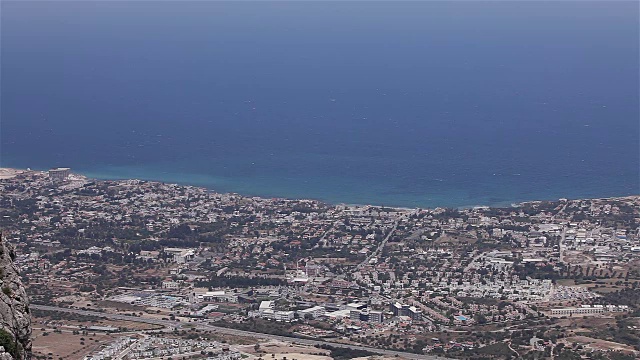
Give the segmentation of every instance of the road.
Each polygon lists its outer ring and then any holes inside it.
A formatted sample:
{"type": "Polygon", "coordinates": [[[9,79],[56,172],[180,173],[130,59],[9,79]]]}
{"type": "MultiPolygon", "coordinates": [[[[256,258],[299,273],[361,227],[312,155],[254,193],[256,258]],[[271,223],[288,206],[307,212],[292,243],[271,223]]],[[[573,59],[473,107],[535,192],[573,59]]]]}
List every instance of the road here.
{"type": "Polygon", "coordinates": [[[360,269],[364,266],[367,265],[372,258],[378,256],[378,253],[381,253],[384,247],[391,236],[392,236],[396,229],[400,221],[401,220],[397,220],[394,224],[391,230],[390,231],[380,244],[377,249],[370,254],[364,261],[357,265],[356,269],[360,269]]]}
{"type": "MultiPolygon", "coordinates": [[[[563,226],[560,243],[559,244],[559,260],[560,262],[564,262],[564,252],[566,248],[565,243],[567,227],[567,225],[563,224],[563,226]]],[[[563,206],[558,212],[558,213],[552,216],[551,221],[552,222],[554,221],[557,216],[563,215],[569,203],[570,202],[566,202],[563,206]]]]}
{"type": "Polygon", "coordinates": [[[516,354],[516,358],[519,358],[520,356],[520,354],[514,349],[513,348],[511,342],[511,340],[507,341],[507,344],[510,350],[512,351],[516,354]]]}
{"type": "Polygon", "coordinates": [[[564,225],[563,226],[561,237],[559,244],[559,261],[564,264],[564,253],[566,249],[565,240],[566,242],[566,235],[567,227],[568,226],[564,225]]]}
{"type": "Polygon", "coordinates": [[[336,221],[332,223],[330,227],[326,230],[319,240],[317,244],[313,247],[315,249],[319,247],[322,242],[323,247],[324,246],[328,245],[327,244],[325,239],[328,234],[334,229],[336,225],[340,220],[336,220],[336,221]]]}
{"type": "Polygon", "coordinates": [[[463,272],[465,273],[470,271],[472,266],[474,265],[476,261],[482,257],[483,255],[484,254],[480,253],[473,258],[472,259],[466,267],[465,267],[463,272]]]}
{"type": "Polygon", "coordinates": [[[36,310],[62,312],[106,318],[112,320],[121,320],[148,323],[177,329],[184,325],[193,326],[199,329],[212,331],[229,335],[242,336],[269,339],[282,341],[311,346],[320,345],[327,345],[354,350],[363,350],[388,356],[399,356],[407,359],[426,360],[445,360],[449,358],[429,355],[422,355],[399,351],[378,349],[372,347],[348,344],[317,340],[305,339],[246,331],[221,327],[199,322],[191,323],[182,323],[178,321],[156,319],[126,315],[104,313],[95,311],[65,308],[42,305],[31,304],[31,308],[36,310]]]}
{"type": "MultiPolygon", "coordinates": [[[[136,344],[141,340],[135,340],[124,349],[117,355],[114,358],[114,360],[124,360],[129,353],[130,353],[133,348],[135,344],[136,344]]],[[[145,334],[144,337],[147,337],[145,334]]]]}

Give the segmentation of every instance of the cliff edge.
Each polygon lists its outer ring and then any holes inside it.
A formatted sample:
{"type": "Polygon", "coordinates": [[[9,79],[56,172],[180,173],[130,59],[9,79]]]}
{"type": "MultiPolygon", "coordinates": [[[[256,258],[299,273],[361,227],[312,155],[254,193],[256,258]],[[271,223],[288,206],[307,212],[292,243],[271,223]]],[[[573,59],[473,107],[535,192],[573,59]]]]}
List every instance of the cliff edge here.
{"type": "Polygon", "coordinates": [[[3,348],[0,352],[0,359],[31,359],[32,342],[31,339],[32,331],[29,304],[28,298],[24,287],[21,281],[17,268],[14,263],[15,253],[13,246],[7,242],[4,236],[0,232],[0,344],[3,348]]]}

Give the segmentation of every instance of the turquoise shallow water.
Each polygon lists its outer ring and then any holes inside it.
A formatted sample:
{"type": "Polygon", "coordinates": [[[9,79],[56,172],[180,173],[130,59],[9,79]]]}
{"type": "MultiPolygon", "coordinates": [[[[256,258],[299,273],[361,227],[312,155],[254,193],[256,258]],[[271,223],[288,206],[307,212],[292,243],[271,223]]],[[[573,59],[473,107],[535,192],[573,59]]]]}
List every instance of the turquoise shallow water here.
{"type": "Polygon", "coordinates": [[[503,205],[526,200],[618,196],[640,193],[640,137],[638,75],[638,4],[629,2],[417,2],[397,3],[373,2],[236,3],[224,2],[117,2],[11,3],[2,3],[0,166],[42,168],[65,165],[97,178],[141,178],[189,184],[252,195],[319,199],[334,203],[368,203],[411,207],[503,205]]]}
{"type": "Polygon", "coordinates": [[[577,191],[568,184],[565,188],[557,187],[553,189],[545,188],[543,184],[528,184],[526,180],[522,182],[516,182],[520,175],[496,174],[487,179],[485,183],[470,185],[463,184],[458,188],[453,188],[446,184],[444,179],[431,179],[415,185],[415,189],[407,188],[398,188],[393,177],[375,182],[337,176],[317,178],[308,178],[295,176],[263,176],[259,173],[254,176],[233,178],[178,172],[171,172],[176,166],[160,166],[152,167],[117,167],[101,169],[99,172],[89,171],[82,172],[87,176],[100,179],[120,179],[135,178],[206,187],[217,191],[230,192],[268,197],[311,198],[333,203],[368,204],[414,207],[434,207],[438,206],[463,207],[481,205],[508,206],[515,202],[530,200],[554,200],[562,197],[585,198],[616,196],[621,194],[608,194],[601,188],[583,188],[577,191]],[[493,189],[501,183],[513,184],[514,189],[493,189]],[[517,185],[523,186],[519,191],[517,185]]]}

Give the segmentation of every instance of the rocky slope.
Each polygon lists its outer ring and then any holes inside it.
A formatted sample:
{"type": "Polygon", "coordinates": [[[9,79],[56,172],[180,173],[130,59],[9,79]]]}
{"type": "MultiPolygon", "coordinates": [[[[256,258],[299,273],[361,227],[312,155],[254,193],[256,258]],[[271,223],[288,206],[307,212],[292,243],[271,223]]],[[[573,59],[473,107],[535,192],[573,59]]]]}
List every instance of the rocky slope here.
{"type": "Polygon", "coordinates": [[[16,267],[13,262],[15,255],[14,249],[0,233],[0,344],[4,349],[4,353],[0,352],[0,359],[31,359],[31,336],[32,330],[28,298],[16,267]]]}

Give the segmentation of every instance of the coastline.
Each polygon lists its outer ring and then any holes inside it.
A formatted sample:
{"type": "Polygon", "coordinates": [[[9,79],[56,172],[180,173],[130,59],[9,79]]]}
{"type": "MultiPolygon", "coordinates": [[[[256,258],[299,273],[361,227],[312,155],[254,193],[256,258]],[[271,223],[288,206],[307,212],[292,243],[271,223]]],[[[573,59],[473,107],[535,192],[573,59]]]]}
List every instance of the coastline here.
{"type": "MultiPolygon", "coordinates": [[[[155,182],[167,184],[175,184],[183,186],[192,186],[201,188],[211,192],[222,194],[232,194],[247,197],[253,197],[295,200],[309,200],[321,202],[333,206],[362,207],[383,207],[398,210],[410,211],[420,209],[434,209],[438,208],[451,209],[469,209],[478,207],[499,208],[519,207],[531,203],[542,202],[546,201],[575,200],[585,199],[586,200],[607,200],[631,198],[640,196],[640,192],[637,194],[632,194],[613,196],[574,198],[569,197],[553,199],[536,199],[521,201],[516,200],[504,202],[499,205],[492,205],[480,204],[457,206],[437,206],[419,207],[401,206],[367,203],[337,202],[332,202],[310,197],[267,196],[255,194],[247,194],[239,192],[229,191],[219,191],[208,186],[184,182],[167,181],[160,179],[133,177],[110,176],[104,177],[91,176],[82,172],[74,172],[72,168],[72,174],[80,176],[90,180],[103,181],[114,181],[135,180],[155,182]]],[[[0,180],[14,177],[27,172],[46,172],[49,170],[36,169],[28,168],[24,169],[8,167],[0,167],[0,180]]]]}
{"type": "Polygon", "coordinates": [[[30,171],[30,169],[22,169],[8,168],[0,167],[0,180],[13,178],[14,177],[25,172],[30,171]]]}

